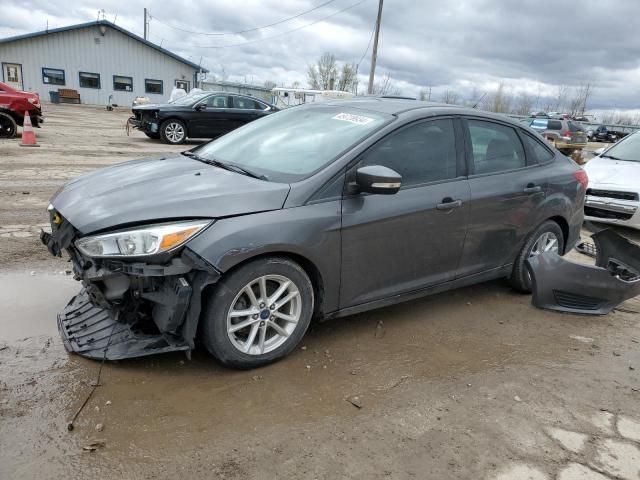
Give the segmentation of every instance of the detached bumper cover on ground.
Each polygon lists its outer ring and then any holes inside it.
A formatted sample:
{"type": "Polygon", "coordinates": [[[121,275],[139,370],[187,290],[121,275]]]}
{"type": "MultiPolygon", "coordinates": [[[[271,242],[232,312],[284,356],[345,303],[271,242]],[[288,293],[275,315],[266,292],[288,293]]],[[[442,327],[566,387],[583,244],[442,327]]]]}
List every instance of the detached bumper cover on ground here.
{"type": "Polygon", "coordinates": [[[549,252],[530,258],[527,262],[527,267],[531,275],[533,292],[532,303],[535,307],[566,312],[596,315],[607,314],[622,302],[640,294],[640,247],[611,230],[604,230],[592,235],[596,248],[596,266],[575,263],[567,260],[554,253],[549,252]]]}

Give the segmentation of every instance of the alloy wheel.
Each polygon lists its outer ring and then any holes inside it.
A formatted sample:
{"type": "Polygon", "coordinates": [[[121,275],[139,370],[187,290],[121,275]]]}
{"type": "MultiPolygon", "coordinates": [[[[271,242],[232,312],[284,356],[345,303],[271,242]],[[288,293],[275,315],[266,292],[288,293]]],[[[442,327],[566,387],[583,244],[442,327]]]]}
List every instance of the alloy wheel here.
{"type": "Polygon", "coordinates": [[[234,347],[244,354],[255,355],[260,355],[271,352],[284,344],[295,330],[300,319],[302,311],[302,301],[299,289],[291,279],[281,275],[264,275],[246,284],[235,297],[227,314],[227,334],[234,347]]]}
{"type": "Polygon", "coordinates": [[[181,124],[174,122],[170,122],[172,123],[167,124],[165,128],[165,137],[172,143],[177,143],[183,140],[185,133],[183,126],[181,124]]]}
{"type": "Polygon", "coordinates": [[[551,232],[543,232],[540,236],[534,243],[529,255],[529,258],[534,257],[541,254],[541,253],[550,252],[558,253],[559,249],[559,242],[558,238],[555,233],[551,232]]]}

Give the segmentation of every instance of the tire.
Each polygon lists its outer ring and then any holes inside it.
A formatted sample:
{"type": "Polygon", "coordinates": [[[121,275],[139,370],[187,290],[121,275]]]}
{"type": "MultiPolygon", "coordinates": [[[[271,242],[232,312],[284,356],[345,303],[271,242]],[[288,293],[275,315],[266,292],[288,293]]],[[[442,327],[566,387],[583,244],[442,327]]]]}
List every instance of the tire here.
{"type": "Polygon", "coordinates": [[[154,133],[144,132],[146,136],[152,139],[160,139],[160,133],[154,133]]]}
{"type": "Polygon", "coordinates": [[[6,113],[0,112],[0,138],[12,138],[16,135],[17,131],[17,123],[13,117],[6,113]]]}
{"type": "Polygon", "coordinates": [[[314,309],[314,296],[312,284],[304,270],[292,260],[282,257],[267,257],[250,262],[233,271],[219,282],[208,301],[201,319],[201,341],[209,352],[224,365],[239,369],[247,369],[259,367],[272,363],[289,354],[300,341],[308,329],[314,309]],[[287,281],[291,282],[273,302],[263,302],[260,279],[264,279],[268,297],[278,294],[287,281]],[[256,298],[250,299],[248,287],[256,298]],[[236,328],[243,323],[244,328],[236,328]],[[278,307],[278,302],[284,302],[278,307]]]}
{"type": "Polygon", "coordinates": [[[534,254],[534,247],[539,248],[538,241],[542,239],[543,235],[553,235],[557,242],[551,250],[556,251],[561,255],[564,251],[564,235],[561,228],[555,221],[547,220],[534,231],[527,239],[524,245],[515,260],[512,273],[509,279],[511,286],[518,291],[525,293],[531,293],[531,278],[525,266],[525,260],[534,254]]]}
{"type": "Polygon", "coordinates": [[[163,122],[160,127],[160,137],[165,143],[174,144],[183,144],[187,137],[187,132],[185,124],[181,121],[177,119],[170,119],[163,122]]]}

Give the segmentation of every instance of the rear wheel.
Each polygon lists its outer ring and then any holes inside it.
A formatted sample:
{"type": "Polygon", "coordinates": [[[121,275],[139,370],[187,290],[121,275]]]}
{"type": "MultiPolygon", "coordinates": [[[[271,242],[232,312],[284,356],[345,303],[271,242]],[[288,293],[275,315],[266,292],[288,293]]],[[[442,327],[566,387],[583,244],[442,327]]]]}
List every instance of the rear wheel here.
{"type": "Polygon", "coordinates": [[[529,258],[545,252],[554,252],[560,254],[564,251],[564,236],[562,230],[558,224],[552,220],[548,220],[538,227],[528,238],[520,252],[515,260],[512,273],[509,281],[513,288],[524,293],[531,293],[531,277],[525,266],[525,261],[529,258]]]}
{"type": "Polygon", "coordinates": [[[17,129],[17,124],[13,118],[9,115],[0,111],[0,138],[12,138],[16,135],[17,129]]]}
{"type": "Polygon", "coordinates": [[[201,339],[208,351],[222,363],[235,368],[245,369],[259,367],[273,362],[285,356],[292,351],[303,337],[310,323],[313,311],[314,299],[312,284],[303,269],[290,259],[279,257],[267,257],[249,263],[232,272],[217,285],[213,295],[209,300],[202,318],[201,339]]]}
{"type": "Polygon", "coordinates": [[[179,144],[183,143],[186,139],[186,129],[185,125],[182,121],[175,119],[170,119],[162,123],[160,127],[160,135],[163,141],[170,144],[179,144]]]}

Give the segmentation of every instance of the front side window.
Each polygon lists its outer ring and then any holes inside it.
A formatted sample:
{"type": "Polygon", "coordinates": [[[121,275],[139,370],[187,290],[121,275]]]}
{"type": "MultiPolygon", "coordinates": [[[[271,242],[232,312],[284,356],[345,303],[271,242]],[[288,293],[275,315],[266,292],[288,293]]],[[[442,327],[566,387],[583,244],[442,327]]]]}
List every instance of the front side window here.
{"type": "Polygon", "coordinates": [[[79,72],[79,83],[80,87],[85,88],[89,88],[100,89],[100,75],[96,73],[79,72]]]}
{"type": "Polygon", "coordinates": [[[256,110],[261,109],[258,103],[253,100],[248,98],[235,96],[233,99],[234,108],[241,109],[249,109],[256,110]]]}
{"type": "Polygon", "coordinates": [[[474,174],[485,174],[506,171],[524,167],[526,163],[523,147],[514,129],[497,123],[473,120],[468,120],[468,126],[471,143],[474,168],[474,174]]]}
{"type": "Polygon", "coordinates": [[[163,94],[163,81],[161,80],[145,79],[145,93],[152,94],[163,94]]]}
{"type": "Polygon", "coordinates": [[[56,85],[66,85],[65,78],[65,74],[64,70],[60,69],[46,68],[42,68],[42,77],[43,83],[47,84],[56,85]]]}
{"type": "Polygon", "coordinates": [[[114,90],[119,91],[133,91],[133,81],[132,77],[113,75],[113,84],[114,90]]]}
{"type": "Polygon", "coordinates": [[[241,166],[266,176],[270,181],[291,183],[306,178],[332,162],[332,161],[395,118],[391,115],[351,107],[317,104],[301,105],[272,114],[247,124],[195,150],[198,155],[241,166]]]}
{"type": "Polygon", "coordinates": [[[225,95],[215,95],[210,97],[206,101],[206,106],[209,108],[228,108],[228,97],[225,95]]]}
{"type": "Polygon", "coordinates": [[[416,185],[455,178],[457,176],[456,169],[456,154],[455,135],[453,121],[449,119],[440,119],[412,125],[390,135],[384,139],[364,156],[364,165],[382,165],[395,171],[402,176],[402,186],[416,185]]]}

